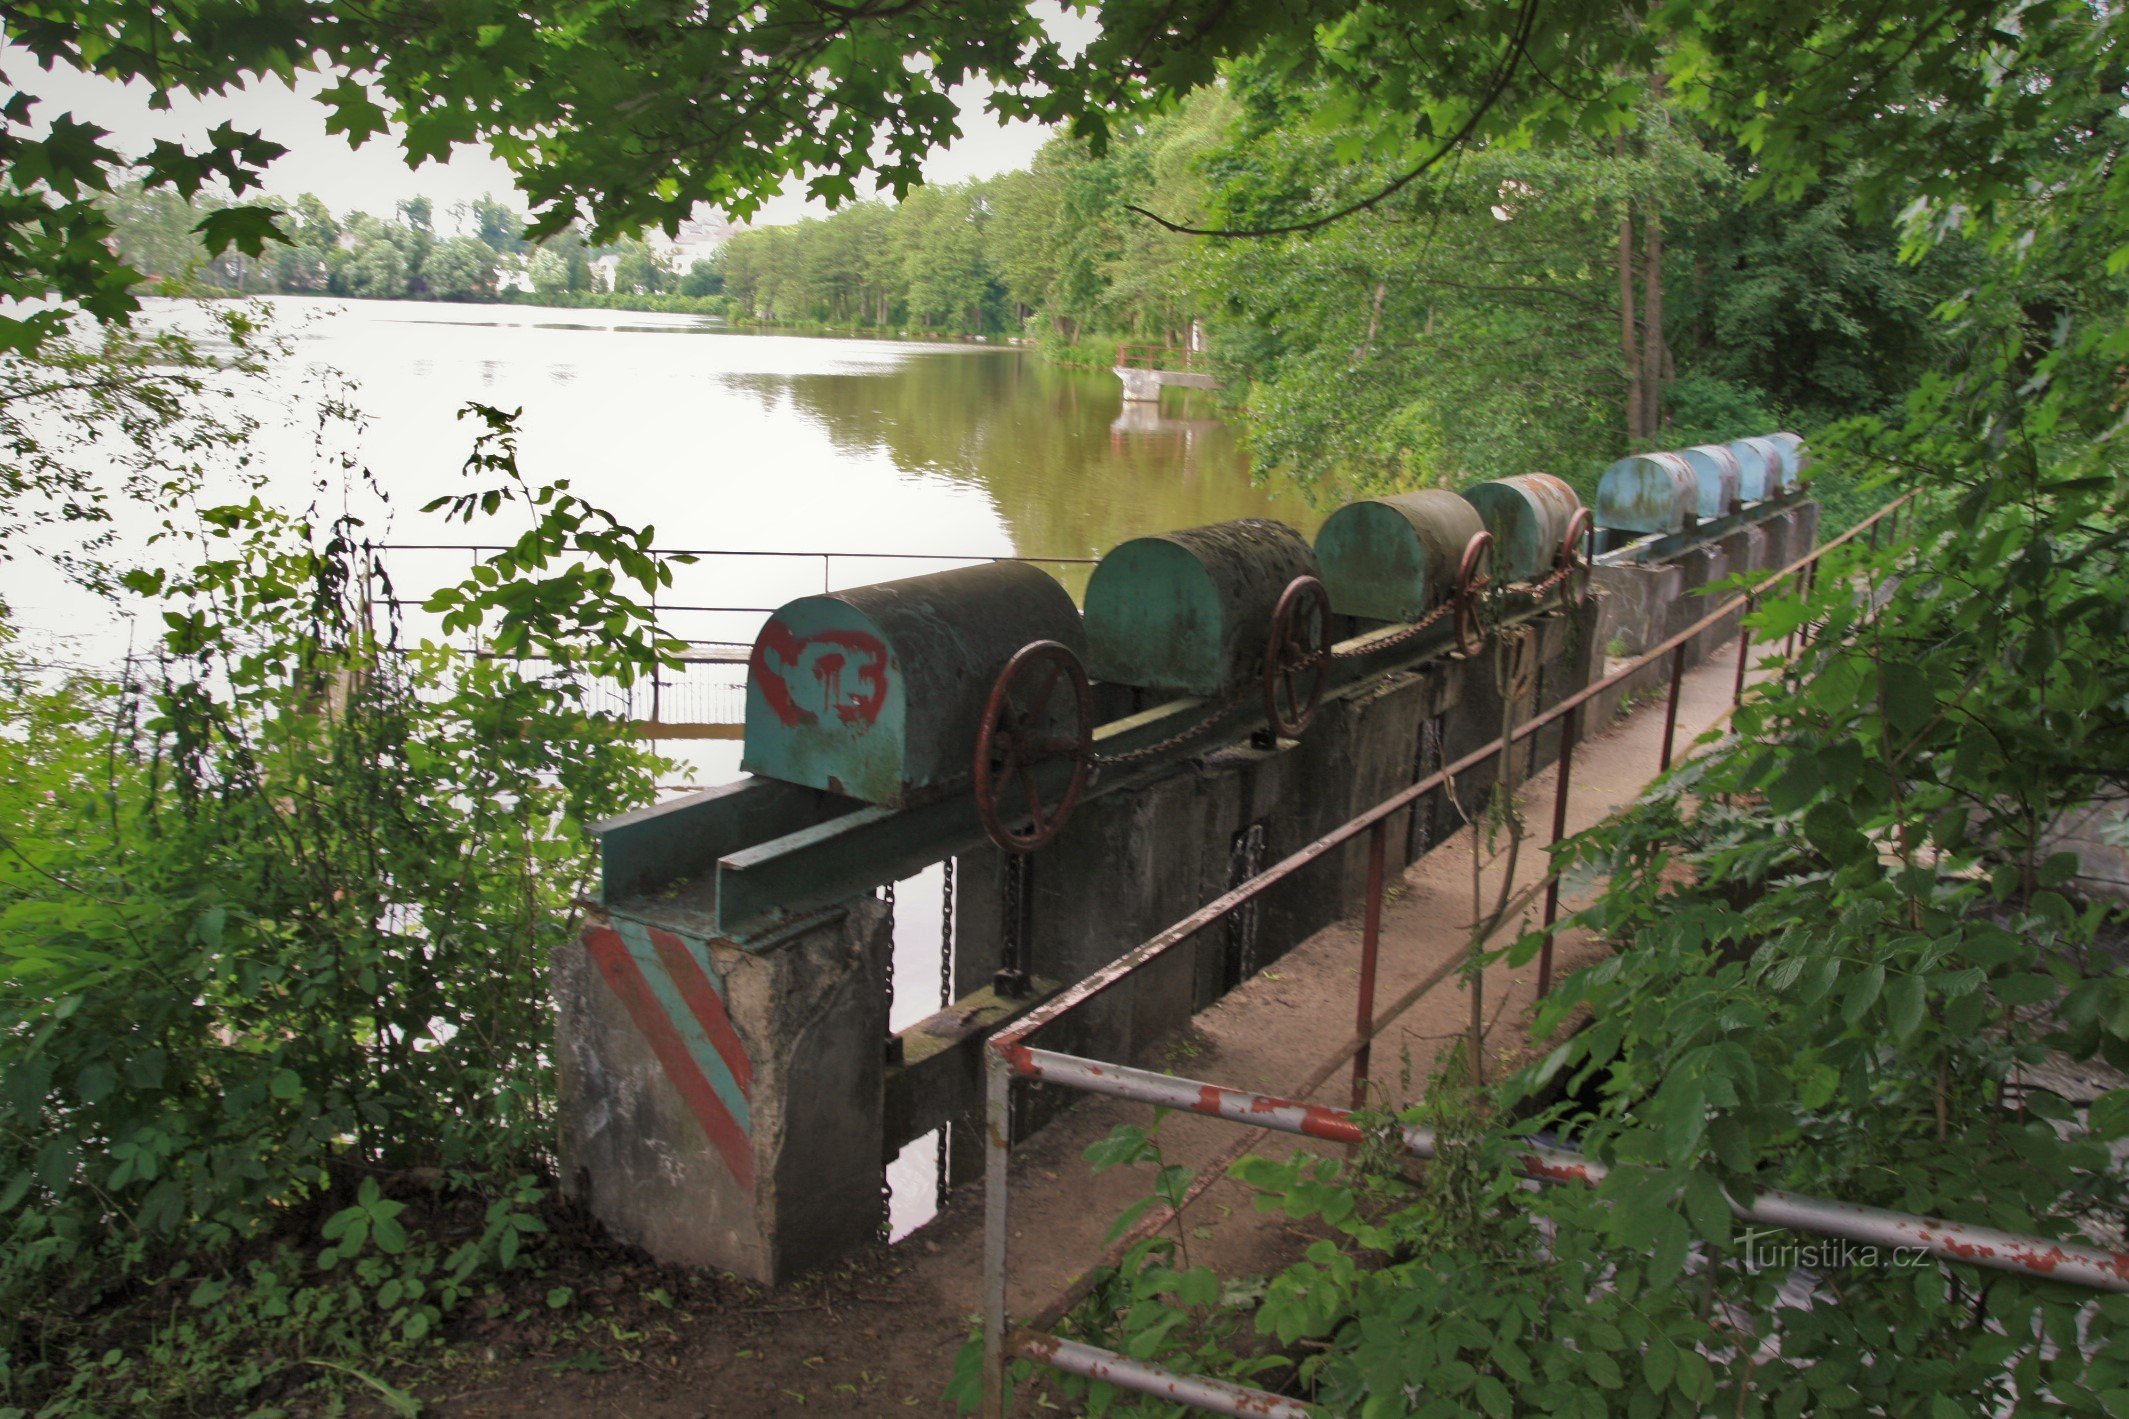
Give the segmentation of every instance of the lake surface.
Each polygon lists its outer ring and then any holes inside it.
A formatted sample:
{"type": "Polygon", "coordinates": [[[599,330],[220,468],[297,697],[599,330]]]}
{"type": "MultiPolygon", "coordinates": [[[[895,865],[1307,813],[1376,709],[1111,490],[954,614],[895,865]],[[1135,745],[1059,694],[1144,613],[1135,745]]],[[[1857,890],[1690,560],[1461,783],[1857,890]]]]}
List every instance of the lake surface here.
{"type": "MultiPolygon", "coordinates": [[[[508,513],[485,533],[418,511],[431,497],[477,486],[460,471],[477,430],[458,416],[468,401],[520,410],[520,469],[533,485],[560,478],[626,523],[654,525],[661,548],[834,553],[824,577],[840,588],[954,565],[865,558],[866,553],[1094,558],[1131,536],[1241,517],[1278,517],[1312,534],[1321,517],[1300,498],[1253,485],[1245,457],[1204,396],[1171,391],[1161,408],[1124,405],[1113,374],[1054,369],[1029,352],[1000,347],[733,333],[694,318],[636,313],[269,297],[296,354],[277,372],[263,439],[266,496],[285,507],[358,514],[379,543],[400,594],[415,597],[464,574],[471,552],[403,549],[403,544],[493,542],[522,529],[508,513]],[[318,401],[343,391],[365,417],[361,428],[318,438],[318,401]]],[[[130,631],[36,558],[0,563],[0,593],[34,641],[62,638],[73,658],[103,660],[154,638],[156,625],[130,631]]],[[[824,587],[820,559],[739,556],[675,568],[674,606],[768,608],[824,587]]],[[[941,885],[936,868],[898,885],[894,1029],[938,1009],[941,885]]],[[[920,1140],[889,1170],[897,1235],[930,1216],[936,1171],[933,1145],[920,1140]]],[[[658,744],[679,763],[674,786],[721,783],[737,776],[738,742],[689,739],[658,744]]],[[[669,612],[666,628],[692,640],[751,642],[760,611],[669,612]]],[[[120,521],[124,541],[139,543],[168,510],[132,507],[120,521]]],[[[146,319],[158,325],[197,326],[197,307],[153,301],[146,319]]],[[[1076,595],[1088,568],[1057,567],[1076,595]]]]}
{"type": "MultiPolygon", "coordinates": [[[[458,416],[470,401],[521,411],[520,465],[533,484],[560,478],[628,524],[653,525],[662,548],[838,552],[826,579],[844,587],[951,565],[863,559],[864,552],[1095,558],[1126,537],[1238,517],[1277,516],[1311,533],[1320,518],[1301,498],[1255,486],[1233,435],[1211,415],[1210,397],[1172,390],[1162,406],[1124,405],[1113,374],[1055,369],[1027,351],[992,346],[734,333],[695,318],[623,312],[268,297],[296,353],[276,374],[267,438],[268,496],[286,506],[357,512],[379,543],[492,542],[522,527],[507,513],[484,533],[418,512],[429,497],[475,486],[460,470],[477,430],[458,416]],[[359,435],[316,449],[316,404],[338,389],[341,375],[365,421],[359,435]],[[367,485],[329,461],[341,449],[367,474],[367,485]]],[[[768,607],[824,587],[820,560],[722,557],[676,569],[675,606],[768,607]]],[[[98,609],[69,594],[47,565],[0,564],[0,589],[26,628],[93,637],[98,609]]],[[[403,592],[419,593],[463,574],[470,554],[392,551],[386,561],[403,592]]],[[[760,613],[673,613],[668,628],[693,640],[751,641],[760,613]]],[[[153,300],[146,319],[156,324],[198,324],[196,306],[153,300]]],[[[131,538],[150,530],[161,511],[135,508],[124,522],[131,538]]],[[[1055,568],[1076,594],[1087,568],[1055,568]]]]}

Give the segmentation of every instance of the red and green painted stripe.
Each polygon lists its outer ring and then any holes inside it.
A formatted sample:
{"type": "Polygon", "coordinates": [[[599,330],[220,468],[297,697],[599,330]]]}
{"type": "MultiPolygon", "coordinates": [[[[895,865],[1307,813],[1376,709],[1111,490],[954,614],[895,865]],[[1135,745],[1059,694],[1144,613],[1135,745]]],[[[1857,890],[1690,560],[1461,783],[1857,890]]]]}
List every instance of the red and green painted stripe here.
{"type": "Polygon", "coordinates": [[[750,1128],[751,1064],[725,1010],[720,977],[703,949],[674,934],[624,919],[587,927],[582,938],[591,959],[653,1051],[667,1077],[742,1189],[752,1190],[754,1175],[750,1128]]]}

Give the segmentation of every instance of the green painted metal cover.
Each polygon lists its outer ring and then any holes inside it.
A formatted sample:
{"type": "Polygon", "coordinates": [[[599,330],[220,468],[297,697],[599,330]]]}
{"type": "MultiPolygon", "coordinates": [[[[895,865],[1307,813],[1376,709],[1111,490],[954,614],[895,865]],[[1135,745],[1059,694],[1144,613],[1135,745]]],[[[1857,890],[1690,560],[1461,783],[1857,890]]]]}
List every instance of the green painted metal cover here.
{"type": "Polygon", "coordinates": [[[1701,482],[1688,460],[1676,453],[1633,454],[1609,466],[1599,478],[1594,518],[1599,528],[1623,532],[1666,535],[1680,532],[1700,518],[1701,482]]]}
{"type": "Polygon", "coordinates": [[[1416,622],[1452,593],[1463,551],[1484,525],[1471,503],[1449,491],[1428,489],[1352,503],[1333,512],[1318,533],[1315,548],[1334,612],[1385,622],[1416,622]]]}
{"type": "Polygon", "coordinates": [[[1763,441],[1773,446],[1783,458],[1784,490],[1791,490],[1800,485],[1810,465],[1809,451],[1800,436],[1792,432],[1783,431],[1764,436],[1763,441]]]}
{"type": "Polygon", "coordinates": [[[1533,473],[1480,483],[1463,491],[1463,497],[1473,505],[1485,526],[1496,537],[1494,579],[1525,582],[1552,570],[1569,523],[1582,502],[1571,486],[1551,474],[1533,473]]]}
{"type": "Polygon", "coordinates": [[[791,601],[772,615],[757,638],[748,666],[743,770],[889,807],[905,807],[966,784],[983,709],[993,683],[1009,657],[1032,640],[1056,640],[1085,659],[1086,635],[1070,596],[1052,576],[1027,564],[1003,563],[942,572],[791,601]]]}
{"type": "Polygon", "coordinates": [[[1296,576],[1318,574],[1316,555],[1297,531],[1274,520],[1246,519],[1129,540],[1107,553],[1090,578],[1084,606],[1090,670],[1098,680],[1163,692],[1204,697],[1223,693],[1260,672],[1271,618],[1280,596],[1296,576]]]}
{"type": "Polygon", "coordinates": [[[1740,470],[1735,456],[1728,447],[1718,444],[1705,444],[1688,447],[1678,451],[1677,456],[1684,460],[1695,474],[1699,488],[1698,516],[1703,522],[1725,517],[1738,510],[1740,499],[1740,470]]]}
{"type": "Polygon", "coordinates": [[[1779,495],[1782,490],[1780,461],[1776,452],[1764,439],[1748,438],[1733,441],[1726,445],[1738,462],[1740,471],[1740,498],[1746,502],[1755,502],[1779,495]]]}

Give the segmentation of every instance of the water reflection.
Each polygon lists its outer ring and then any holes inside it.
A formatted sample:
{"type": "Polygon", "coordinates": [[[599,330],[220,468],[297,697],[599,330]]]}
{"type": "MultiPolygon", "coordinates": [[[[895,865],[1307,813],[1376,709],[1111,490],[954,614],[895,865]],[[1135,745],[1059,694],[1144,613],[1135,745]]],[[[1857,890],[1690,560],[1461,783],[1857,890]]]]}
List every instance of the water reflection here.
{"type": "Polygon", "coordinates": [[[1024,555],[1096,556],[1130,536],[1240,517],[1277,517],[1311,533],[1322,517],[1299,496],[1251,484],[1245,457],[1224,424],[1206,417],[1174,417],[1148,404],[1124,405],[1113,375],[1051,368],[1020,352],[965,359],[914,358],[888,374],[749,374],[732,377],[731,387],[751,393],[766,418],[796,416],[820,428],[832,445],[854,459],[885,451],[896,468],[924,479],[981,489],[995,508],[1013,550],[1024,555]]]}

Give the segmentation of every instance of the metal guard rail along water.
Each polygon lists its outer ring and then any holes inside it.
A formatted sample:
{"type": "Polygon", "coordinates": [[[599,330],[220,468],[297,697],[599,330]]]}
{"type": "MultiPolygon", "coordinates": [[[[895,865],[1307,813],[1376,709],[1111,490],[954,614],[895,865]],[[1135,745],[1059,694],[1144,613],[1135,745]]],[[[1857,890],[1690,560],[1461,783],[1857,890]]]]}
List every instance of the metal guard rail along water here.
{"type": "MultiPolygon", "coordinates": [[[[1808,591],[1824,555],[1867,533],[1871,546],[1910,498],[1902,498],[1531,720],[1397,793],[1238,886],[1055,997],[991,1039],[986,1048],[987,1150],[983,1398],[986,1415],[1003,1415],[1006,1354],[1213,1412],[1238,1415],[1305,1416],[1318,1412],[1305,1403],[1233,1383],[1182,1375],[1089,1345],[1028,1330],[1007,1330],[1005,1284],[1010,1085],[1018,1077],[1339,1143],[1358,1143],[1363,1135],[1350,1110],[1310,1104],[1033,1048],[1028,1039],[1314,861],[1367,831],[1370,843],[1356,1035],[1342,1053],[1353,1060],[1354,1104],[1361,1102],[1373,1034],[1451,972],[1441,970],[1377,1021],[1372,1001],[1383,894],[1386,825],[1398,812],[1477,765],[1559,720],[1562,738],[1551,837],[1556,846],[1563,835],[1578,711],[1583,704],[1667,656],[1671,659],[1661,765],[1670,767],[1685,651],[1692,640],[1741,610],[1748,615],[1767,588],[1795,578],[1808,591]]],[[[1741,1219],[1857,1241],[1918,1249],[1941,1259],[2027,1273],[2098,1290],[2129,1291],[2129,1255],[2080,1244],[1768,1190],[1730,1204],[1741,1219]]],[[[1522,1172],[1533,1179],[1594,1185],[1605,1175],[1603,1164],[1571,1152],[1533,1148],[1522,1158],[1522,1172]]],[[[1742,701],[1750,649],[1750,629],[1741,625],[1732,705],[1742,701]]],[[[1417,1158],[1433,1157],[1432,1131],[1409,1125],[1402,1134],[1405,1150],[1417,1158]]],[[[1548,929],[1557,918],[1559,879],[1547,873],[1544,920],[1548,929]]],[[[1540,960],[1539,993],[1550,986],[1551,944],[1548,936],[1540,960]]]]}

